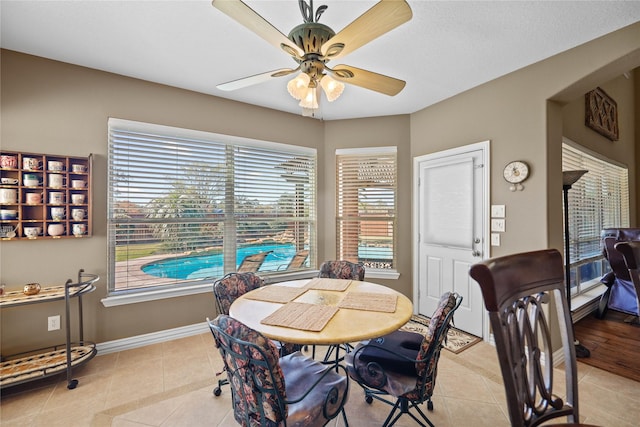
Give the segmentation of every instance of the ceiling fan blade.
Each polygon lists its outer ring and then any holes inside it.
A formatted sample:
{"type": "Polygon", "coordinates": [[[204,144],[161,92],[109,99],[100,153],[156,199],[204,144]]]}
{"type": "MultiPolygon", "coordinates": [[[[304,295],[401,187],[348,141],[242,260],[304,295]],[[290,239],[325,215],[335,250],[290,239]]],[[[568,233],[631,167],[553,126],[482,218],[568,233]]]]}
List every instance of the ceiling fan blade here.
{"type": "Polygon", "coordinates": [[[213,0],[212,5],[219,10],[279,49],[282,49],[293,56],[303,57],[304,51],[294,43],[270,23],[240,0],[213,0]]]}
{"type": "Polygon", "coordinates": [[[231,91],[247,87],[265,82],[272,78],[285,76],[293,73],[299,70],[299,67],[295,69],[280,69],[267,72],[247,77],[224,83],[217,85],[215,88],[226,91],[231,91]]]}
{"type": "Polygon", "coordinates": [[[324,43],[321,48],[322,55],[329,59],[337,59],[353,51],[406,22],[410,20],[412,16],[412,11],[408,4],[405,0],[382,0],[352,22],[333,37],[324,43]]]}
{"type": "Polygon", "coordinates": [[[395,78],[365,70],[346,65],[338,65],[329,71],[334,79],[345,83],[354,85],[391,96],[396,96],[405,86],[407,82],[395,78]]]}

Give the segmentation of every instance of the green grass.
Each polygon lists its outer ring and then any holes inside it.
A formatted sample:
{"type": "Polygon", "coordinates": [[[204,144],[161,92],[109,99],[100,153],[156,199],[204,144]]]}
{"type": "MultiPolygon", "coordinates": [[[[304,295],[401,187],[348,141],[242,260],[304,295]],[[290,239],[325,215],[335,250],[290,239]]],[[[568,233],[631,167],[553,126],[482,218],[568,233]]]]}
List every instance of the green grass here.
{"type": "Polygon", "coordinates": [[[116,246],[115,257],[116,255],[116,261],[125,261],[129,259],[133,259],[141,257],[153,255],[157,253],[162,247],[162,243],[153,243],[151,244],[140,244],[132,245],[131,248],[128,246],[116,246]],[[130,256],[134,254],[136,256],[130,256]]]}

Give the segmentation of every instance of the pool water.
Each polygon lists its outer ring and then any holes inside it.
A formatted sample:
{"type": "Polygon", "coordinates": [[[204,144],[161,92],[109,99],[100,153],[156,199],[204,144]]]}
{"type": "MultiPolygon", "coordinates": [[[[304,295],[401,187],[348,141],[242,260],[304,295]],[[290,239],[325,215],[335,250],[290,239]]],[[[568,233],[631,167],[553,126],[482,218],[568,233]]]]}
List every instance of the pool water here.
{"type": "MultiPolygon", "coordinates": [[[[191,256],[167,259],[143,266],[142,271],[147,274],[158,277],[179,279],[183,280],[204,278],[211,277],[221,277],[224,275],[223,264],[223,253],[218,254],[199,256],[191,256]]],[[[295,245],[291,244],[269,244],[265,245],[249,246],[242,248],[238,248],[236,254],[236,266],[239,266],[245,256],[267,251],[273,251],[266,258],[259,271],[277,271],[278,269],[285,270],[289,262],[296,253],[295,245]]]]}
{"type": "MultiPolygon", "coordinates": [[[[218,278],[224,276],[223,259],[223,253],[218,254],[180,257],[167,259],[148,264],[142,267],[143,272],[150,275],[163,278],[170,278],[182,280],[190,280],[206,278],[218,278]]],[[[263,272],[285,270],[296,252],[295,244],[263,244],[238,248],[236,255],[236,268],[246,256],[267,251],[271,251],[258,271],[263,272]]],[[[388,247],[360,247],[359,252],[360,259],[370,259],[383,260],[392,258],[392,250],[388,247]]]]}

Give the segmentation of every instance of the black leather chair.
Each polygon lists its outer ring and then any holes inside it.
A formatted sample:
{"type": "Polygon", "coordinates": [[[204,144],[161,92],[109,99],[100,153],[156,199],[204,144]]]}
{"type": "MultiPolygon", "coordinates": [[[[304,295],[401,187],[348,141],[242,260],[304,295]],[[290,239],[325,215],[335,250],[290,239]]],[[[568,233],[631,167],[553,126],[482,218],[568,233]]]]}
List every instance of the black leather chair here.
{"type": "MultiPolygon", "coordinates": [[[[640,297],[639,299],[640,291],[640,240],[636,240],[632,241],[628,241],[616,243],[615,249],[622,254],[629,277],[635,289],[635,303],[636,307],[640,307],[640,297]]],[[[640,323],[638,315],[631,319],[626,320],[636,324],[640,323]]]]}
{"type": "Polygon", "coordinates": [[[382,337],[358,344],[353,351],[345,356],[348,373],[364,390],[366,403],[371,403],[375,399],[390,405],[392,408],[382,427],[393,426],[403,414],[407,414],[420,425],[424,427],[423,421],[432,427],[433,424],[419,406],[426,401],[429,412],[433,410],[432,396],[435,386],[437,367],[441,349],[453,320],[453,315],[463,298],[455,293],[447,292],[441,297],[439,304],[430,321],[428,333],[424,336],[415,332],[397,331],[382,337]]]}
{"type": "Polygon", "coordinates": [[[628,270],[622,255],[616,248],[616,244],[627,241],[640,240],[640,228],[610,228],[601,230],[601,243],[603,255],[608,261],[611,269],[611,271],[604,275],[601,282],[607,286],[607,289],[601,298],[596,314],[597,318],[604,318],[609,308],[632,316],[626,320],[630,322],[637,322],[640,315],[640,308],[638,304],[638,290],[631,280],[628,270]]]}

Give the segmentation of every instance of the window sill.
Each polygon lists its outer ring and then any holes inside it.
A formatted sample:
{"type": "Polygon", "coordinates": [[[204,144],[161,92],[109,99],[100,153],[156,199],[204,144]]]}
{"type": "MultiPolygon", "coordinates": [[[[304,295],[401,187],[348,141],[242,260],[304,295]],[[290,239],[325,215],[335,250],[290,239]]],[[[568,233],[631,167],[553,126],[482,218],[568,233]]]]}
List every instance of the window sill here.
{"type": "Polygon", "coordinates": [[[152,290],[107,296],[106,298],[100,299],[104,307],[111,307],[158,300],[191,295],[212,292],[212,282],[208,283],[203,283],[195,285],[157,290],[152,290]]]}
{"type": "MultiPolygon", "coordinates": [[[[205,293],[212,292],[212,288],[213,280],[212,282],[164,289],[134,292],[108,296],[100,300],[105,308],[137,303],[146,302],[205,293]]],[[[318,270],[307,270],[298,272],[290,273],[267,275],[263,276],[265,283],[269,284],[292,280],[297,280],[313,278],[318,276],[318,270]]],[[[393,280],[398,279],[400,275],[397,271],[377,270],[367,270],[365,274],[365,279],[384,279],[393,280]]]]}
{"type": "Polygon", "coordinates": [[[397,271],[393,270],[383,270],[369,269],[365,271],[365,280],[373,278],[374,279],[382,279],[397,280],[400,275],[397,271]]]}
{"type": "MultiPolygon", "coordinates": [[[[212,292],[214,279],[206,283],[201,283],[163,289],[145,290],[140,291],[107,296],[101,300],[104,307],[112,307],[130,304],[153,301],[177,297],[180,297],[205,293],[212,292]]],[[[307,270],[298,272],[267,275],[262,276],[266,283],[268,284],[291,280],[296,280],[317,277],[319,270],[307,270]]]]}

